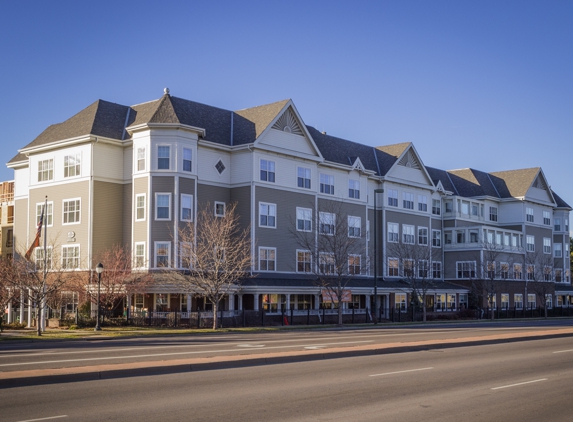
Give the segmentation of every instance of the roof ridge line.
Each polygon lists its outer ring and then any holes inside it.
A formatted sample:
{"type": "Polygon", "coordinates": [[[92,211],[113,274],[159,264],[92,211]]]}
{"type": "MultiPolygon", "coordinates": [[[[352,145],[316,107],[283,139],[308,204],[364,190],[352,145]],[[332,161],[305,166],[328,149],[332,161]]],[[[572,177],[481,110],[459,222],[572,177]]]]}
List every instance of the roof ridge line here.
{"type": "Polygon", "coordinates": [[[499,198],[501,199],[501,196],[495,185],[492,180],[489,173],[486,173],[487,176],[491,183],[499,198]]]}

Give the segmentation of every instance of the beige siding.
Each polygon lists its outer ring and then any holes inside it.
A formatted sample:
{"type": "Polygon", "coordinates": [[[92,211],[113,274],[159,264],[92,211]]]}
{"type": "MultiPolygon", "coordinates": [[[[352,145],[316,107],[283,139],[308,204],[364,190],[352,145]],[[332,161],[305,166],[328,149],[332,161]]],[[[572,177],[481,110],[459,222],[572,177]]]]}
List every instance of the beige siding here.
{"type": "MultiPolygon", "coordinates": [[[[20,199],[15,201],[14,220],[14,244],[15,252],[24,254],[32,241],[28,237],[27,229],[28,225],[28,199],[20,199]]],[[[35,230],[32,231],[35,235],[35,230]]]]}
{"type": "MultiPolygon", "coordinates": [[[[93,254],[94,260],[101,253],[114,245],[123,245],[123,208],[124,185],[117,183],[111,183],[98,181],[94,181],[94,192],[93,197],[94,201],[93,216],[93,254]]],[[[93,262],[89,268],[93,268],[93,262]]]]}
{"type": "Polygon", "coordinates": [[[125,245],[129,245],[131,241],[132,225],[132,191],[133,185],[131,183],[123,185],[123,196],[122,223],[123,227],[122,238],[122,243],[125,245]]]}

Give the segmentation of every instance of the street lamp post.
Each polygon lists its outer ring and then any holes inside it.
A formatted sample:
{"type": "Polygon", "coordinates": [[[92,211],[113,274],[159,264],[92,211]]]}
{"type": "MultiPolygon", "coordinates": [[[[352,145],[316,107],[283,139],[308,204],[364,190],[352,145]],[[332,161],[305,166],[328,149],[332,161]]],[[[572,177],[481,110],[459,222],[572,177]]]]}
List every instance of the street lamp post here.
{"type": "Polygon", "coordinates": [[[100,322],[100,297],[101,275],[104,268],[102,264],[103,263],[98,263],[96,267],[96,271],[98,275],[98,285],[97,298],[96,325],[94,331],[101,331],[100,322]]]}
{"type": "Polygon", "coordinates": [[[374,254],[374,323],[377,324],[378,316],[378,288],[377,284],[378,278],[378,268],[377,263],[378,259],[377,250],[377,204],[377,193],[383,193],[385,189],[375,189],[374,192],[374,254]]]}

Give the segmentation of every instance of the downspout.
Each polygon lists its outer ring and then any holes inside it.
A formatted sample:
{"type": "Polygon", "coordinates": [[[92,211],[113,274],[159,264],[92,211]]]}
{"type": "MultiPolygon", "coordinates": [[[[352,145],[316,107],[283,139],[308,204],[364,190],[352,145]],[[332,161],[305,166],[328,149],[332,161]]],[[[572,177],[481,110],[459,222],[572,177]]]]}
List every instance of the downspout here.
{"type": "Polygon", "coordinates": [[[88,262],[90,274],[90,280],[91,280],[93,265],[93,223],[94,201],[94,160],[95,146],[98,142],[100,140],[96,137],[93,143],[91,143],[91,155],[90,172],[89,195],[89,216],[88,243],[88,262]]]}
{"type": "Polygon", "coordinates": [[[255,161],[254,152],[250,144],[246,147],[251,153],[252,166],[251,181],[251,243],[251,265],[250,274],[252,277],[255,263],[255,227],[256,221],[255,217],[256,213],[255,204],[256,206],[255,195],[255,191],[254,178],[253,174],[255,167],[255,161]]]}

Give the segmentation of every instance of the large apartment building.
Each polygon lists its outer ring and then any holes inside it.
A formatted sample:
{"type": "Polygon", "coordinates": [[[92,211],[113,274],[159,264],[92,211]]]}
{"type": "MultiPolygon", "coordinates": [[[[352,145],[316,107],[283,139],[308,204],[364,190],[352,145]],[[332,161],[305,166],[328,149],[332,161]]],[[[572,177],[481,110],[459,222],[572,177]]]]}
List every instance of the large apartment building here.
{"type": "Polygon", "coordinates": [[[556,286],[551,295],[557,303],[569,302],[569,206],[550,189],[541,168],[486,173],[470,169],[447,171],[426,167],[412,142],[374,148],[332,136],[305,125],[291,99],[234,112],[171,96],[167,89],[160,99],[130,107],[99,100],[62,123],[50,126],[7,163],[15,175],[14,253],[22,253],[33,240],[43,204],[47,201],[46,221],[50,239],[66,269],[93,270],[97,253],[116,244],[127,245],[132,252],[134,266],[156,273],[156,284],[144,295],[133,297],[130,306],[149,309],[190,311],[206,307],[200,292],[185,294],[162,282],[160,268],[179,269],[179,246],[174,233],[194,219],[198,210],[209,205],[215,214],[224,215],[227,204],[236,203],[241,223],[251,231],[253,277],[243,281],[223,305],[226,310],[249,309],[279,312],[283,309],[302,310],[330,306],[313,274],[310,255],[296,241],[292,230],[306,230],[323,237],[336,217],[347,220],[348,236],[360,239],[360,252],[349,256],[349,272],[354,274],[345,308],[372,308],[375,302],[385,316],[392,307],[407,309],[411,291],[403,281],[405,270],[425,271],[433,281],[426,301],[439,309],[458,309],[468,306],[468,294],[487,270],[497,269],[494,278],[499,285],[494,303],[523,307],[523,293],[528,281],[528,253],[550,259],[544,261],[545,281],[556,286]],[[412,245],[431,252],[427,259],[415,261],[401,254],[397,245],[412,245]],[[374,294],[374,267],[378,275],[376,298],[374,294]]]}

